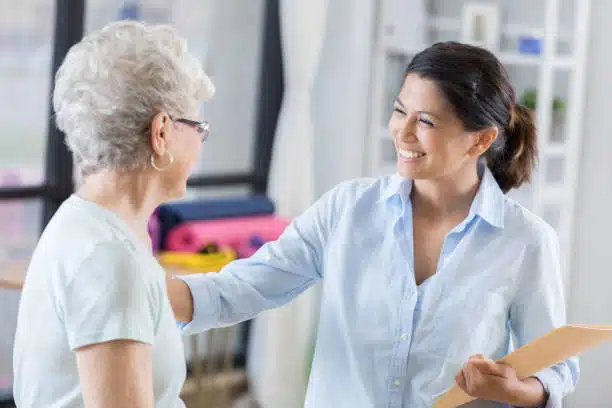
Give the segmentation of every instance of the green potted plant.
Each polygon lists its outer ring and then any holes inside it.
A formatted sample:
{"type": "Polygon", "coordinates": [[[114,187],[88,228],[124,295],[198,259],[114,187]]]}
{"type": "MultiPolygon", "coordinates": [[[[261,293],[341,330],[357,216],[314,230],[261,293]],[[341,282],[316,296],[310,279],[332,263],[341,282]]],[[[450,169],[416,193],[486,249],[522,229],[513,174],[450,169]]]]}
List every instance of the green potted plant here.
{"type": "MultiPolygon", "coordinates": [[[[563,126],[565,109],[565,102],[562,98],[554,97],[552,105],[552,117],[551,141],[559,142],[563,140],[564,134],[563,126]]],[[[520,99],[520,104],[531,110],[535,113],[537,105],[537,90],[534,88],[528,88],[522,95],[520,99]]]]}
{"type": "MultiPolygon", "coordinates": [[[[520,104],[534,111],[535,112],[537,104],[537,90],[534,88],[527,88],[520,98],[520,104]]],[[[553,100],[553,117],[556,119],[560,119],[565,111],[565,101],[560,98],[555,97],[553,100]]]]}

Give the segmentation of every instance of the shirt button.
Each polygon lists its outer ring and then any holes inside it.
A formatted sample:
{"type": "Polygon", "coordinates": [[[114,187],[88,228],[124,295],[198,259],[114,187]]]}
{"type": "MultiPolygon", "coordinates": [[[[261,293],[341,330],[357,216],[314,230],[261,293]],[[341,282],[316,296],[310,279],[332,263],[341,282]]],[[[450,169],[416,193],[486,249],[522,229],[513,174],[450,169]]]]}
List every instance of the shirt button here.
{"type": "Polygon", "coordinates": [[[406,341],[408,339],[408,335],[406,334],[402,334],[401,336],[401,340],[404,341],[406,341]]]}
{"type": "Polygon", "coordinates": [[[401,381],[399,379],[395,379],[393,384],[396,386],[400,386],[401,385],[401,381]]]}

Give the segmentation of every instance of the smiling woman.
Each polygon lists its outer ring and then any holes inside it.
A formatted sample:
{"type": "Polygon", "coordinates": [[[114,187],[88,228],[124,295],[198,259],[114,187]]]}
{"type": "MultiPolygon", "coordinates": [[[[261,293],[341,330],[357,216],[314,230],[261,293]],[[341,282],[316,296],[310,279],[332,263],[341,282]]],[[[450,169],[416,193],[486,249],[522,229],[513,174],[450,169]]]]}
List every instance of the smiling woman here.
{"type": "Polygon", "coordinates": [[[529,112],[517,104],[507,74],[495,56],[484,49],[457,43],[439,43],[422,51],[410,62],[389,123],[397,154],[398,174],[349,181],[336,186],[290,225],[279,239],[266,245],[250,258],[233,262],[214,275],[189,276],[167,283],[174,314],[186,323],[185,332],[196,332],[249,319],[263,310],[286,304],[318,280],[325,280],[316,346],[305,404],[323,408],[380,407],[432,407],[435,397],[457,382],[469,395],[486,400],[480,407],[560,407],[562,398],[573,390],[579,376],[575,358],[550,367],[531,378],[518,378],[512,369],[493,362],[512,350],[510,344],[521,346],[566,322],[560,271],[557,236],[551,227],[504,194],[529,180],[537,156],[535,127],[529,112]]]}
{"type": "Polygon", "coordinates": [[[436,45],[417,55],[408,66],[404,83],[395,104],[389,127],[400,157],[411,163],[419,163],[420,167],[397,165],[401,174],[414,179],[455,175],[460,168],[464,168],[467,161],[482,155],[503,191],[507,191],[529,181],[537,156],[537,147],[535,123],[530,110],[518,104],[507,73],[502,64],[489,52],[477,47],[469,47],[454,43],[445,43],[436,45]],[[438,59],[452,59],[455,65],[435,65],[438,59]]]}

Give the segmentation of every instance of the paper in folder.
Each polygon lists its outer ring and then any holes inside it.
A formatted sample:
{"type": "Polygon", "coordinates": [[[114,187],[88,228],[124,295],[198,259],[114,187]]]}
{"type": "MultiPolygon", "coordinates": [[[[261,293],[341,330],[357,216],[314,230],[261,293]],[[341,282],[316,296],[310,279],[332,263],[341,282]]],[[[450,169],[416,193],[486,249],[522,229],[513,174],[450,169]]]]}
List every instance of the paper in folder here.
{"type": "MultiPolygon", "coordinates": [[[[519,378],[525,378],[533,375],[546,368],[578,355],[587,350],[594,347],[607,340],[612,340],[612,325],[567,325],[556,329],[509,354],[498,361],[510,366],[516,371],[519,378]]],[[[454,408],[475,400],[465,393],[455,384],[434,403],[433,408],[454,408]]]]}

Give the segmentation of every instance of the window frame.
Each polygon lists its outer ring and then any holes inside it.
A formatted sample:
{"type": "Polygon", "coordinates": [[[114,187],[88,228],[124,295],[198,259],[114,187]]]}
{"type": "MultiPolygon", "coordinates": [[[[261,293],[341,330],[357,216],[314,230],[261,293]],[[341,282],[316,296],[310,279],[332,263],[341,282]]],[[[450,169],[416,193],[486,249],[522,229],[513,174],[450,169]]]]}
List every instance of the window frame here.
{"type": "MultiPolygon", "coordinates": [[[[248,186],[252,194],[266,194],[276,125],[284,91],[278,10],[279,0],[265,0],[264,27],[259,85],[259,97],[257,109],[256,136],[253,169],[248,172],[242,172],[192,176],[188,181],[189,188],[209,188],[233,186],[248,186]]],[[[21,185],[0,187],[0,201],[41,199],[43,204],[41,231],[64,200],[73,192],[73,164],[71,155],[65,143],[65,135],[55,126],[52,105],[49,96],[45,161],[44,166],[44,182],[37,185],[21,185]]],[[[85,0],[56,0],[54,34],[51,77],[49,93],[51,96],[55,81],[55,74],[69,49],[82,38],[84,32],[85,10],[85,0]]]]}

